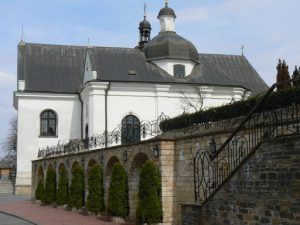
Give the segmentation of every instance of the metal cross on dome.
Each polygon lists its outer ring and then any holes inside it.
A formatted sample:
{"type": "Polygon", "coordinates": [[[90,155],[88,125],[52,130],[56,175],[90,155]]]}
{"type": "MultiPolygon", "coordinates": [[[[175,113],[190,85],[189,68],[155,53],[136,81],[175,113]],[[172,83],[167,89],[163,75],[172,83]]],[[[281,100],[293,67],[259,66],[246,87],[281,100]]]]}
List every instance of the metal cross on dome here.
{"type": "Polygon", "coordinates": [[[144,7],[144,15],[145,19],[147,15],[146,9],[147,11],[147,2],[145,0],[144,7]]]}
{"type": "Polygon", "coordinates": [[[243,44],[241,48],[242,52],[242,56],[244,56],[244,46],[243,44]]]}
{"type": "Polygon", "coordinates": [[[168,0],[165,0],[166,7],[168,4],[168,0]]]}

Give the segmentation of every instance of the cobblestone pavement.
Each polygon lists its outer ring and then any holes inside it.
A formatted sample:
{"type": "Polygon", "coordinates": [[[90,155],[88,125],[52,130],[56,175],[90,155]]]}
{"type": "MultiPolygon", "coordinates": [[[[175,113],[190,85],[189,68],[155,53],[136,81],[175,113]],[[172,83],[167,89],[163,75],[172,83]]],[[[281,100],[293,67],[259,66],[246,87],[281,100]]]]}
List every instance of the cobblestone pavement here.
{"type": "MultiPolygon", "coordinates": [[[[54,208],[51,206],[41,206],[40,204],[32,202],[30,199],[30,196],[0,196],[0,211],[1,211],[26,219],[35,223],[39,225],[116,225],[120,223],[114,223],[109,221],[108,217],[97,217],[93,215],[85,216],[78,212],[72,211],[67,211],[61,208],[54,208]]],[[[127,224],[121,223],[124,225],[134,225],[127,223],[127,224]]],[[[0,219],[0,224],[2,225],[1,220],[0,219]]]]}

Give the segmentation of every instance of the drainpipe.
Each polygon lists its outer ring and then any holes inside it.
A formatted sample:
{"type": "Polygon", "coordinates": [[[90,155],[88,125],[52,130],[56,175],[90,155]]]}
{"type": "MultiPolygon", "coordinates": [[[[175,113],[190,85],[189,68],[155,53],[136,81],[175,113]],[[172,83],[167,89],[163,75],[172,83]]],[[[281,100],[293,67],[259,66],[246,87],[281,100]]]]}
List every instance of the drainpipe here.
{"type": "Polygon", "coordinates": [[[81,95],[79,92],[78,94],[81,105],[81,129],[80,134],[81,136],[81,140],[83,140],[83,101],[81,97],[81,95]]]}
{"type": "Polygon", "coordinates": [[[107,110],[108,106],[107,108],[108,96],[108,90],[109,92],[111,85],[110,87],[110,82],[109,82],[107,87],[105,91],[105,148],[109,147],[108,146],[108,135],[107,135],[108,133],[107,128],[108,124],[107,119],[107,110]]]}

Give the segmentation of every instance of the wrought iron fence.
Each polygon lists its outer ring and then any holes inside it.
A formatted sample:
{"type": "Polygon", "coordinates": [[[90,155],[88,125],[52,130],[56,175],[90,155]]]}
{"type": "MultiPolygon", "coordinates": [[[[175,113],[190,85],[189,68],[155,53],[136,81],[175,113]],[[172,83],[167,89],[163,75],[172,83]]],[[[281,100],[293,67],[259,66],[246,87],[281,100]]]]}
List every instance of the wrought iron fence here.
{"type": "MultiPolygon", "coordinates": [[[[63,140],[59,141],[56,145],[52,146],[48,146],[44,148],[38,150],[38,158],[42,158],[72,154],[91,150],[104,148],[112,146],[121,145],[122,143],[121,139],[122,135],[122,128],[123,127],[119,126],[111,132],[104,133],[99,135],[94,135],[86,139],[74,139],[65,141],[63,140]]],[[[140,124],[140,140],[145,140],[149,138],[154,137],[162,133],[159,127],[160,122],[169,118],[163,112],[156,120],[152,121],[142,121],[140,124]]],[[[131,139],[128,136],[127,139],[131,139]]]]}
{"type": "MultiPolygon", "coordinates": [[[[277,86],[277,84],[274,84],[262,99],[249,113],[242,122],[223,144],[221,146],[217,151],[215,142],[210,143],[209,149],[202,148],[196,149],[194,161],[195,203],[202,203],[208,199],[214,193],[219,189],[226,180],[230,178],[249,156],[263,141],[270,140],[278,136],[297,133],[300,133],[300,106],[299,102],[283,108],[279,106],[271,110],[264,110],[264,103],[277,86]]],[[[291,83],[295,80],[286,81],[291,83]]]]}

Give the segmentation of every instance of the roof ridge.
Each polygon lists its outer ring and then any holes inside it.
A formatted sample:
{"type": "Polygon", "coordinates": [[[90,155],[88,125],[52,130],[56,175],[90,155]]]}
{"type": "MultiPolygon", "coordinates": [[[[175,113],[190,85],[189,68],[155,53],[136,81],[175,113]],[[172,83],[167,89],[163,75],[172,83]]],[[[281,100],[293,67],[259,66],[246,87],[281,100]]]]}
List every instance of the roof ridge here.
{"type": "Polygon", "coordinates": [[[129,50],[140,51],[139,49],[126,47],[114,47],[100,46],[92,46],[91,49],[112,49],[125,50],[129,50]]]}
{"type": "Polygon", "coordinates": [[[203,55],[202,56],[208,55],[215,56],[225,56],[229,57],[230,56],[240,57],[247,58],[243,55],[230,54],[226,54],[214,53],[199,53],[199,56],[203,55]]]}
{"type": "Polygon", "coordinates": [[[55,44],[37,43],[25,42],[25,45],[29,45],[42,46],[59,46],[64,47],[62,46],[67,47],[78,47],[82,48],[83,47],[87,48],[88,46],[72,45],[55,44]]]}
{"type": "Polygon", "coordinates": [[[103,49],[116,49],[120,50],[121,49],[132,50],[136,50],[135,48],[125,47],[117,47],[101,46],[91,46],[75,45],[71,45],[55,44],[38,43],[35,43],[25,42],[25,45],[38,46],[46,46],[63,47],[68,47],[81,48],[100,49],[98,48],[103,49]]]}

